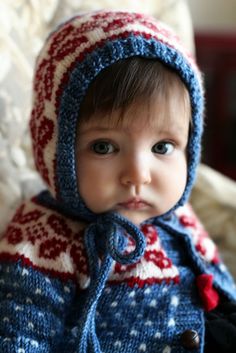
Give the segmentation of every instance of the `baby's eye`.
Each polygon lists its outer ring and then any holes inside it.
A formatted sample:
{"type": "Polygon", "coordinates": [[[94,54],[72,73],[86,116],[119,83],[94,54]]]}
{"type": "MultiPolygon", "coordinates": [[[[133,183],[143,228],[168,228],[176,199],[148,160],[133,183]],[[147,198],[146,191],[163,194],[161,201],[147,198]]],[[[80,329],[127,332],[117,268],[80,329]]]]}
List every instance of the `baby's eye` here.
{"type": "Polygon", "coordinates": [[[164,154],[168,155],[172,153],[174,149],[174,147],[173,143],[164,141],[160,142],[159,142],[155,144],[152,148],[152,152],[155,153],[160,154],[164,154]]]}
{"type": "Polygon", "coordinates": [[[99,141],[94,143],[93,143],[91,147],[92,151],[96,153],[97,154],[101,154],[101,155],[113,153],[116,149],[116,148],[112,143],[105,141],[99,141]]]}

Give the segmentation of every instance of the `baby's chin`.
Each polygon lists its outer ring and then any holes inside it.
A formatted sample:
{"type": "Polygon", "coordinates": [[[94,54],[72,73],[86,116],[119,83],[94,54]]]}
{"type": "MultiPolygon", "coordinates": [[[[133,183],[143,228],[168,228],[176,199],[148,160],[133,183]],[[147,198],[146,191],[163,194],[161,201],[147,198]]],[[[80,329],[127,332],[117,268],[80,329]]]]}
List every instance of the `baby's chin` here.
{"type": "Polygon", "coordinates": [[[148,211],[144,210],[140,211],[136,211],[132,210],[133,211],[127,210],[119,210],[118,213],[125,217],[130,221],[136,225],[136,226],[140,226],[141,224],[149,219],[154,217],[159,216],[165,212],[150,211],[149,209],[148,211]]]}

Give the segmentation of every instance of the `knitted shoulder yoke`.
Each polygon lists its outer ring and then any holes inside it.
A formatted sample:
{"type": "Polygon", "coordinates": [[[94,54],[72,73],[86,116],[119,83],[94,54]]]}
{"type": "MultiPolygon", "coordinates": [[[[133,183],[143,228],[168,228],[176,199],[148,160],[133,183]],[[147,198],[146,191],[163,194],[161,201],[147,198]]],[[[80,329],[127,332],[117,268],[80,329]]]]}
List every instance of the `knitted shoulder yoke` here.
{"type": "Polygon", "coordinates": [[[76,127],[79,117],[80,105],[92,80],[105,68],[121,59],[137,56],[159,60],[176,71],[185,83],[190,95],[193,125],[188,147],[188,175],[187,184],[181,199],[172,210],[185,202],[189,195],[195,178],[196,168],[199,161],[202,127],[203,95],[200,74],[192,58],[181,45],[177,37],[165,26],[154,19],[140,14],[123,12],[106,12],[102,11],[76,16],[60,26],[49,36],[37,59],[34,82],[33,108],[30,123],[36,167],[50,190],[41,194],[40,199],[49,206],[58,208],[63,212],[70,215],[90,222],[85,234],[85,243],[89,260],[91,280],[88,297],[80,321],[78,346],[81,353],[89,351],[100,352],[100,348],[95,329],[95,314],[97,303],[103,289],[113,260],[126,264],[137,262],[144,252],[145,248],[145,240],[143,235],[137,227],[120,215],[112,213],[96,215],[87,208],[80,196],[77,187],[75,153],[76,127]],[[120,238],[120,227],[126,230],[134,240],[136,244],[134,251],[126,255],[122,254],[125,240],[120,238]],[[99,266],[98,249],[103,251],[103,260],[99,266]],[[100,243],[98,247],[98,238],[100,243]]]}

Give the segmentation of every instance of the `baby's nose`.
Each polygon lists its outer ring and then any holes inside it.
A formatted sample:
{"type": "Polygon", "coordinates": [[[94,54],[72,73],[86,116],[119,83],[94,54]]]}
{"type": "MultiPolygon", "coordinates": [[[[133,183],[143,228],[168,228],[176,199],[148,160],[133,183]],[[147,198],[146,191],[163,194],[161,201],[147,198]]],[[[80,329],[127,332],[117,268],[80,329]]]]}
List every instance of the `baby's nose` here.
{"type": "Polygon", "coordinates": [[[124,168],[121,175],[121,180],[122,184],[127,185],[133,185],[135,186],[149,184],[151,181],[151,170],[150,166],[149,161],[142,158],[136,158],[134,159],[126,162],[124,166],[124,168]]]}

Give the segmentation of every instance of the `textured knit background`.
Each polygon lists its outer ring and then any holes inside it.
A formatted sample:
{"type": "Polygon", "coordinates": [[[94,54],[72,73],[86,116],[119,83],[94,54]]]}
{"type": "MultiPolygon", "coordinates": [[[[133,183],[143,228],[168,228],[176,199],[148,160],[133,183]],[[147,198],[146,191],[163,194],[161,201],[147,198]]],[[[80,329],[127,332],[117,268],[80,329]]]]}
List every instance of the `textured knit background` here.
{"type": "MultiPolygon", "coordinates": [[[[28,127],[28,120],[30,112],[31,92],[31,82],[35,58],[46,36],[58,23],[80,11],[105,8],[133,10],[151,14],[172,26],[192,52],[194,51],[192,23],[186,0],[148,0],[144,1],[130,0],[30,0],[0,0],[0,56],[1,60],[0,71],[0,233],[2,232],[15,209],[23,199],[34,194],[42,188],[42,182],[34,169],[28,127]]],[[[199,169],[199,176],[192,197],[192,203],[198,214],[219,246],[226,261],[236,279],[236,183],[205,166],[201,165],[199,169]]]]}

